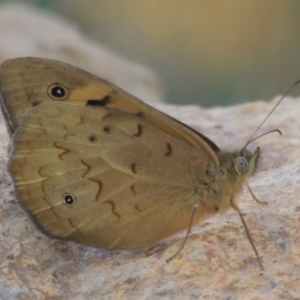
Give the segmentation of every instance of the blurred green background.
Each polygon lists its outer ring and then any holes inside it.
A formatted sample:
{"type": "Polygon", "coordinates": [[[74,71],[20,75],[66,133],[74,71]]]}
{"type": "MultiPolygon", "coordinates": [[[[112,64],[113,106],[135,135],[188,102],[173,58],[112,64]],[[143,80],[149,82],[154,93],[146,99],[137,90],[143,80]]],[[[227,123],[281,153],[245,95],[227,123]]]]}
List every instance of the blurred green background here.
{"type": "MultiPolygon", "coordinates": [[[[15,1],[0,0],[0,3],[28,3],[38,7],[52,11],[69,19],[86,35],[98,41],[108,48],[135,62],[141,63],[153,70],[158,74],[166,89],[166,100],[171,103],[184,104],[194,103],[203,106],[227,105],[261,99],[270,99],[279,94],[283,94],[292,83],[300,78],[300,0],[229,0],[225,1],[217,0],[184,1],[180,0],[153,0],[149,1],[129,0],[30,0],[15,1]]],[[[300,91],[296,88],[291,94],[298,95],[300,91]]]]}

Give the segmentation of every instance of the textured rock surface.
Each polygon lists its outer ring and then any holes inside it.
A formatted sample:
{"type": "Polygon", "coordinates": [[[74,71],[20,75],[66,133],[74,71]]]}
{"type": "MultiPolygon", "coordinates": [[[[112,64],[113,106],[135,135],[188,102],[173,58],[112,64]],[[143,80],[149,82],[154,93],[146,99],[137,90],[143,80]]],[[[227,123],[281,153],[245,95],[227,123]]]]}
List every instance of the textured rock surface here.
{"type": "MultiPolygon", "coordinates": [[[[267,206],[258,205],[245,190],[240,203],[264,266],[263,273],[259,268],[258,264],[238,216],[234,211],[212,218],[202,225],[194,228],[186,246],[178,257],[168,264],[164,261],[177,249],[181,242],[183,234],[172,237],[170,243],[162,243],[160,248],[151,256],[147,256],[141,251],[112,251],[92,248],[65,241],[50,239],[38,231],[20,205],[12,196],[10,182],[5,172],[7,140],[3,140],[1,146],[1,178],[0,277],[0,299],[7,299],[299,299],[300,291],[300,217],[299,191],[300,165],[300,139],[299,135],[300,121],[300,99],[286,98],[263,127],[263,131],[280,128],[284,135],[270,134],[254,142],[249,148],[253,149],[259,144],[263,151],[260,172],[249,183],[259,199],[269,202],[267,206]]],[[[223,149],[241,148],[274,104],[273,102],[258,102],[234,107],[205,110],[193,106],[181,107],[160,104],[159,108],[205,133],[223,149]]]]}

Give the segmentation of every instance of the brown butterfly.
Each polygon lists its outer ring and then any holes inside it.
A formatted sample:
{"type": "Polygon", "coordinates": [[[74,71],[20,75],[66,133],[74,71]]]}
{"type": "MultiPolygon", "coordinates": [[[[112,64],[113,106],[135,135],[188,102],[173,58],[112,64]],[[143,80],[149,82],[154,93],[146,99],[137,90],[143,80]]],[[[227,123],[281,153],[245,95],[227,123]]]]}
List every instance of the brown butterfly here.
{"type": "Polygon", "coordinates": [[[238,212],[260,263],[258,255],[237,204],[242,189],[257,170],[260,156],[259,147],[253,154],[244,148],[233,152],[223,152],[205,136],[182,123],[155,109],[115,86],[84,71],[61,62],[38,58],[20,58],[5,61],[0,68],[1,105],[9,132],[13,134],[9,168],[17,196],[42,230],[51,236],[69,239],[90,245],[107,248],[134,249],[148,247],[177,232],[187,230],[186,239],[174,256],[181,250],[193,225],[202,222],[209,217],[232,208],[238,212]]]}

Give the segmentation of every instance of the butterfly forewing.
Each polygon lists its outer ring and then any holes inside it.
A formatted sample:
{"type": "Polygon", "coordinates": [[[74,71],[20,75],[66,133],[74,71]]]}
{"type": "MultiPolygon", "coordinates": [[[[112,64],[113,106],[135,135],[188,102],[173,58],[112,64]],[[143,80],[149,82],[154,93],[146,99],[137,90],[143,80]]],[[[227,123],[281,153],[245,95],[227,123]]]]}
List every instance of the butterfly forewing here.
{"type": "Polygon", "coordinates": [[[203,149],[211,158],[216,165],[218,165],[218,161],[214,151],[219,148],[211,141],[207,138],[181,123],[146,104],[116,86],[82,70],[64,63],[52,60],[32,57],[33,58],[20,58],[8,60],[3,63],[0,68],[0,76],[1,108],[7,124],[8,129],[11,134],[15,131],[27,111],[45,101],[53,101],[68,102],[84,106],[89,105],[107,107],[113,107],[133,114],[137,114],[150,122],[158,128],[171,135],[186,142],[195,147],[203,149]]]}

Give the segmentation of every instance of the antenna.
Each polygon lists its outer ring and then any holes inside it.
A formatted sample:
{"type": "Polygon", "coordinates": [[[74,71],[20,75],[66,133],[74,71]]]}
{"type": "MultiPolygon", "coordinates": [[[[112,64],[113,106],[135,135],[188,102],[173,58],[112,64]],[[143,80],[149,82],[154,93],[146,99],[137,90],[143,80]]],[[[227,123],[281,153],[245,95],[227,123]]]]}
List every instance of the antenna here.
{"type": "MultiPolygon", "coordinates": [[[[278,129],[275,129],[268,131],[254,138],[253,139],[254,134],[253,136],[252,134],[252,139],[249,139],[243,148],[241,152],[243,153],[247,146],[252,142],[256,140],[265,135],[275,132],[280,133],[278,134],[282,135],[282,132],[278,129]]],[[[256,131],[257,133],[257,130],[256,131]]]]}
{"type": "Polygon", "coordinates": [[[281,102],[286,96],[294,87],[300,83],[300,80],[298,80],[290,86],[286,92],[279,100],[276,104],[268,114],[262,122],[250,137],[243,149],[244,150],[249,143],[250,143],[256,139],[266,134],[273,132],[278,132],[281,136],[281,132],[278,129],[272,130],[261,135],[253,139],[253,138],[259,130],[267,120],[273,112],[281,102]]]}

